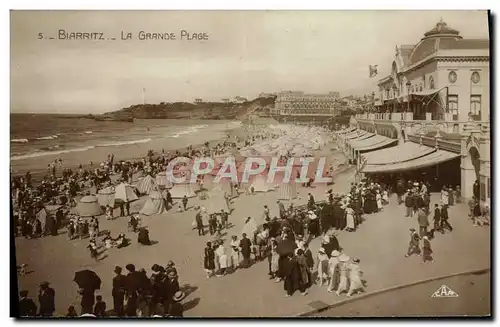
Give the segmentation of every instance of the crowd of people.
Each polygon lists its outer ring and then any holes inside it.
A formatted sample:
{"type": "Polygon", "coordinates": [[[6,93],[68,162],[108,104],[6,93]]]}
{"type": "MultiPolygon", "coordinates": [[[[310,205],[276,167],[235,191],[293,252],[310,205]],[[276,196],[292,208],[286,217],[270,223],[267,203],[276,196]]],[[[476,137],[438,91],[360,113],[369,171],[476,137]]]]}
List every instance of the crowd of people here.
{"type": "MultiPolygon", "coordinates": [[[[148,275],[145,269],[138,269],[132,264],[126,264],[127,275],[122,274],[123,268],[117,265],[114,270],[115,275],[112,280],[112,292],[113,302],[111,310],[100,295],[94,295],[99,286],[92,282],[92,278],[97,279],[100,286],[100,278],[92,274],[85,279],[76,280],[75,274],[75,282],[80,283],[77,295],[80,299],[80,315],[72,304],[68,308],[66,317],[104,317],[108,316],[129,317],[183,317],[182,301],[186,295],[179,285],[177,269],[174,262],[170,261],[164,266],[154,264],[151,268],[151,273],[148,275]]],[[[20,292],[19,309],[19,317],[48,317],[53,316],[55,309],[55,301],[56,293],[49,282],[42,282],[39,289],[37,305],[33,299],[28,297],[29,292],[25,290],[20,292]]]]}

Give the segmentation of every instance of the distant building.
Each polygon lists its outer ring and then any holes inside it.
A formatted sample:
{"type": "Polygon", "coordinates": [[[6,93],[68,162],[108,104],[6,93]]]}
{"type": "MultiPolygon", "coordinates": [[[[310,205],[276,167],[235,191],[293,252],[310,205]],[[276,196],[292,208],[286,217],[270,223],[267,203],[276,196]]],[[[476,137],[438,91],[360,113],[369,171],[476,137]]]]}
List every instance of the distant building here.
{"type": "Polygon", "coordinates": [[[274,93],[260,93],[258,96],[258,97],[263,98],[276,96],[276,94],[274,93]]]}
{"type": "Polygon", "coordinates": [[[195,101],[196,104],[202,103],[204,101],[202,99],[198,98],[196,98],[195,101]]]}
{"type": "Polygon", "coordinates": [[[336,94],[331,94],[337,92],[332,92],[328,94],[309,94],[299,91],[284,91],[277,94],[274,111],[272,113],[276,115],[310,114],[316,114],[335,115],[338,109],[337,100],[338,93],[336,94]]]}
{"type": "Polygon", "coordinates": [[[223,103],[229,103],[230,101],[230,99],[226,98],[222,98],[224,99],[221,99],[223,103]]]}

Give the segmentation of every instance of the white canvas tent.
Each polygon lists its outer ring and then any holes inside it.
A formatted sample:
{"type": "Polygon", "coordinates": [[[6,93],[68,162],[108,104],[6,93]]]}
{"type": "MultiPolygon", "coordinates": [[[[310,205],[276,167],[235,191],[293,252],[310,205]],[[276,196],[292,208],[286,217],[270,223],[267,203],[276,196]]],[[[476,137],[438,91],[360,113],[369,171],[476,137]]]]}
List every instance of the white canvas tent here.
{"type": "Polygon", "coordinates": [[[96,196],[92,195],[88,195],[81,198],[76,207],[76,209],[78,213],[81,217],[87,217],[98,216],[102,214],[102,211],[97,199],[96,196]]]}
{"type": "Polygon", "coordinates": [[[137,188],[140,194],[150,194],[152,191],[157,190],[157,186],[155,180],[149,175],[147,175],[141,179],[137,184],[137,188]]]}
{"type": "Polygon", "coordinates": [[[263,175],[256,175],[250,187],[252,187],[254,188],[254,192],[268,192],[272,190],[272,188],[268,182],[267,181],[267,176],[263,175]]]}
{"type": "Polygon", "coordinates": [[[99,204],[101,206],[108,206],[114,207],[115,199],[115,191],[114,187],[110,186],[105,188],[98,191],[96,196],[99,204]]]}
{"type": "Polygon", "coordinates": [[[131,202],[137,200],[138,198],[135,192],[133,187],[129,184],[125,183],[121,183],[115,187],[115,200],[120,200],[124,202],[131,202]]]}
{"type": "Polygon", "coordinates": [[[149,195],[149,196],[145,203],[139,212],[141,214],[149,216],[151,215],[160,214],[166,211],[166,206],[165,201],[162,195],[157,191],[152,191],[149,195]]]}

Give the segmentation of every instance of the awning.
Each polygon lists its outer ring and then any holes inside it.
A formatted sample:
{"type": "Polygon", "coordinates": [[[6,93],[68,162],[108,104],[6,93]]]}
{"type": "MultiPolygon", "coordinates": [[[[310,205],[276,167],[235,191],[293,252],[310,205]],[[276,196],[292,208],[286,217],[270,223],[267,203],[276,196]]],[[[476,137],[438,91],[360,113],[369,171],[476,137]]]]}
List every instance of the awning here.
{"type": "Polygon", "coordinates": [[[385,173],[417,169],[431,166],[447,161],[457,158],[461,155],[459,154],[441,150],[437,150],[427,155],[413,160],[391,164],[383,165],[371,165],[367,164],[362,167],[361,172],[366,173],[385,173]]]}
{"type": "Polygon", "coordinates": [[[358,128],[354,127],[351,127],[353,128],[350,128],[336,132],[339,135],[341,135],[353,132],[354,131],[358,128]]]}
{"type": "Polygon", "coordinates": [[[366,161],[366,165],[383,165],[396,163],[403,162],[415,159],[429,154],[437,150],[431,147],[426,146],[411,142],[406,142],[396,146],[372,152],[362,154],[362,156],[366,161]]]}
{"type": "Polygon", "coordinates": [[[356,148],[357,151],[371,151],[382,148],[384,147],[398,142],[398,140],[397,139],[393,139],[387,138],[381,142],[364,147],[356,148]]]}
{"type": "Polygon", "coordinates": [[[363,130],[359,130],[353,133],[347,134],[344,138],[344,139],[349,140],[356,139],[362,136],[372,134],[363,130]]]}
{"type": "Polygon", "coordinates": [[[382,146],[377,146],[379,144],[386,143],[383,146],[397,141],[396,139],[392,139],[381,135],[373,135],[375,136],[362,140],[355,140],[349,141],[349,144],[353,149],[358,150],[368,150],[372,148],[373,147],[378,148],[382,146]]]}
{"type": "Polygon", "coordinates": [[[411,93],[410,95],[413,96],[429,96],[434,94],[440,91],[441,90],[429,89],[428,90],[424,90],[420,92],[411,93]]]}

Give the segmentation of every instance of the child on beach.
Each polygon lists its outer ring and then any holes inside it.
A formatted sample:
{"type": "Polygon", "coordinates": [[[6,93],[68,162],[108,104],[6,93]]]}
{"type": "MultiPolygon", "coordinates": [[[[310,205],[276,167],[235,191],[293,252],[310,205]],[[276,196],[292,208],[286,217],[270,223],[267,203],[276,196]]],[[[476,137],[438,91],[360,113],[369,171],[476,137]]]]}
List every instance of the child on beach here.
{"type": "Polygon", "coordinates": [[[433,262],[432,252],[433,254],[433,252],[431,248],[431,244],[429,239],[426,235],[422,238],[423,242],[423,262],[433,262]]]}

